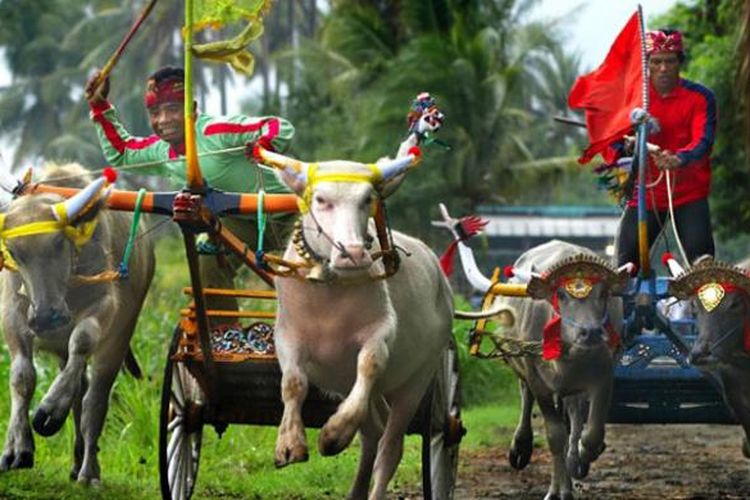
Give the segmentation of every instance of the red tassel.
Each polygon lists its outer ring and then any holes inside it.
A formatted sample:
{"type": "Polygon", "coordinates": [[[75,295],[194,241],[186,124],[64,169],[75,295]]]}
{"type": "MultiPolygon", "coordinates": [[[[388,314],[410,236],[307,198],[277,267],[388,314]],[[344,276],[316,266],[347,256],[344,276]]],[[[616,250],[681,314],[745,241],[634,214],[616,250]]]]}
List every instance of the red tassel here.
{"type": "Polygon", "coordinates": [[[458,245],[458,241],[454,239],[439,259],[441,268],[444,273],[447,277],[451,276],[453,272],[454,266],[453,264],[458,245]]]}
{"type": "Polygon", "coordinates": [[[552,306],[554,311],[553,315],[544,327],[543,331],[542,356],[545,361],[554,360],[558,359],[562,353],[561,324],[561,317],[559,313],[559,308],[557,295],[553,293],[552,306]]]}
{"type": "Polygon", "coordinates": [[[605,325],[605,329],[608,334],[609,339],[608,340],[608,344],[611,349],[616,350],[620,346],[621,342],[620,336],[609,320],[605,325]]]}
{"type": "Polygon", "coordinates": [[[255,161],[259,163],[263,161],[260,150],[260,146],[259,142],[256,142],[253,146],[252,151],[252,155],[255,160],[255,161]]]}
{"type": "Polygon", "coordinates": [[[508,279],[512,278],[515,275],[513,266],[511,265],[507,265],[503,270],[503,275],[508,279]]]}
{"type": "Polygon", "coordinates": [[[102,174],[105,178],[107,182],[107,183],[112,184],[116,181],[118,176],[117,172],[114,168],[110,167],[106,167],[102,172],[102,174]]]}
{"type": "Polygon", "coordinates": [[[561,356],[562,352],[561,327],[561,318],[556,312],[545,326],[543,332],[543,354],[543,359],[547,361],[557,359],[561,356]]]}
{"type": "Polygon", "coordinates": [[[419,147],[417,146],[413,146],[408,150],[408,154],[412,155],[417,159],[421,157],[421,151],[419,147]]]}

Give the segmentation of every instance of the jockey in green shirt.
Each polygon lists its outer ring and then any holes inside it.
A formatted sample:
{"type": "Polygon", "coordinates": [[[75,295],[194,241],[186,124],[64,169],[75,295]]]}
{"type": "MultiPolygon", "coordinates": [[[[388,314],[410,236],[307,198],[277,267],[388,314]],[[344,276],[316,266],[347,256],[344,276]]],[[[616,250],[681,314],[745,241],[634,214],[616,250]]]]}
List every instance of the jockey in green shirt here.
{"type": "MultiPolygon", "coordinates": [[[[133,173],[153,174],[170,178],[181,187],[186,185],[185,151],[184,72],[181,68],[166,67],[159,70],[148,78],[144,100],[153,134],[146,137],[132,136],[122,123],[116,109],[107,99],[109,83],[108,79],[98,88],[93,88],[96,74],[90,78],[86,87],[91,114],[105,158],[111,165],[124,167],[137,166],[133,173]]],[[[275,116],[255,117],[240,115],[228,117],[214,117],[198,112],[196,120],[196,143],[201,171],[208,186],[223,191],[255,193],[262,189],[267,193],[284,193],[289,192],[278,180],[273,172],[261,169],[246,157],[243,150],[224,151],[257,143],[270,150],[282,152],[287,148],[294,134],[294,127],[287,121],[275,116]]],[[[219,259],[214,255],[201,255],[201,272],[204,286],[218,288],[234,288],[233,278],[240,264],[239,259],[219,259]]],[[[254,218],[223,217],[221,222],[252,248],[257,248],[257,228],[254,218]]],[[[295,214],[282,214],[270,218],[276,237],[264,242],[265,249],[282,249],[295,214]]],[[[236,309],[236,299],[212,298],[211,308],[236,309]]]]}

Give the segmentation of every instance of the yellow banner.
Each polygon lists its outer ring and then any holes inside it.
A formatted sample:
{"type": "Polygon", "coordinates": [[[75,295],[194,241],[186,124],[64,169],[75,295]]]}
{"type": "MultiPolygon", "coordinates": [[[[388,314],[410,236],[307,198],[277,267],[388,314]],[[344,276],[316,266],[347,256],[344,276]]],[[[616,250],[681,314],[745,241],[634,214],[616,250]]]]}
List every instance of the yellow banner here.
{"type": "Polygon", "coordinates": [[[247,48],[250,43],[260,37],[263,32],[263,18],[271,8],[272,0],[195,0],[193,30],[200,31],[205,29],[218,30],[223,28],[245,25],[240,33],[231,38],[193,45],[193,52],[198,58],[216,62],[227,63],[237,71],[249,76],[254,71],[254,58],[247,48]]]}

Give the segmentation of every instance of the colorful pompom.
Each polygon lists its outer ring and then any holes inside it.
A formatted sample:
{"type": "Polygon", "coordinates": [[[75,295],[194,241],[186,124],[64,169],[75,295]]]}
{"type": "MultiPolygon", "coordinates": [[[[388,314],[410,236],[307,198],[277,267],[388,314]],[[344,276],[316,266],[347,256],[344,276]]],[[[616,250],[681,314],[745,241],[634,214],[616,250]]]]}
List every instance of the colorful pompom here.
{"type": "Polygon", "coordinates": [[[258,162],[262,162],[262,158],[261,149],[260,151],[261,146],[260,144],[256,142],[253,146],[252,151],[252,155],[254,159],[258,162]]]}
{"type": "Polygon", "coordinates": [[[508,265],[504,267],[503,271],[503,275],[508,279],[512,278],[515,275],[513,266],[512,265],[508,265]]]}
{"type": "Polygon", "coordinates": [[[408,154],[412,155],[416,158],[420,158],[421,156],[421,151],[419,147],[417,146],[413,146],[408,150],[408,154]]]}
{"type": "Polygon", "coordinates": [[[674,255],[670,252],[664,252],[661,257],[661,261],[662,265],[666,266],[668,265],[668,261],[674,259],[674,255]]]}
{"type": "Polygon", "coordinates": [[[114,168],[110,167],[106,167],[102,172],[102,174],[106,180],[108,184],[112,184],[117,180],[118,174],[116,170],[114,168]]]}

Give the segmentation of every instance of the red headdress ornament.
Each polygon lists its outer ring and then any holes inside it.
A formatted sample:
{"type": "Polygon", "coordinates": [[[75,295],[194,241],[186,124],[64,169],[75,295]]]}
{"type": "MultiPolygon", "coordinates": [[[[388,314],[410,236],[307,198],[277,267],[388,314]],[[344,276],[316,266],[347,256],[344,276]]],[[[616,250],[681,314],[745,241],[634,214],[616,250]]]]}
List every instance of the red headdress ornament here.
{"type": "Polygon", "coordinates": [[[147,108],[167,102],[175,102],[182,103],[184,100],[184,81],[173,79],[167,79],[157,83],[154,79],[148,79],[146,89],[144,96],[144,101],[147,108]]]}
{"type": "Polygon", "coordinates": [[[667,34],[662,31],[650,31],[646,33],[646,45],[647,53],[649,56],[655,53],[662,52],[675,52],[679,53],[683,52],[683,38],[681,33],[677,31],[667,34]]]}

